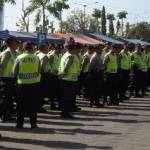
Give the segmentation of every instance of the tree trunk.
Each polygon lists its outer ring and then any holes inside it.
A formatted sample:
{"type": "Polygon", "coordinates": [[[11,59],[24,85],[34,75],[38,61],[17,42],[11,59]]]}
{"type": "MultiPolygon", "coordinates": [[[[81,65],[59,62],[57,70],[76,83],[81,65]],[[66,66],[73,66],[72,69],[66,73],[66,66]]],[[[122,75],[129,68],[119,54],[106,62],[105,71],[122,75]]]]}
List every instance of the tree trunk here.
{"type": "Polygon", "coordinates": [[[124,26],[123,19],[122,20],[122,37],[124,35],[123,30],[124,26]]]}
{"type": "Polygon", "coordinates": [[[45,7],[43,5],[43,19],[42,32],[45,33],[46,32],[45,27],[45,7]]]}
{"type": "Polygon", "coordinates": [[[0,30],[3,30],[4,28],[4,7],[0,8],[0,30]]]}
{"type": "Polygon", "coordinates": [[[62,10],[60,13],[60,31],[62,34],[62,10]]]}

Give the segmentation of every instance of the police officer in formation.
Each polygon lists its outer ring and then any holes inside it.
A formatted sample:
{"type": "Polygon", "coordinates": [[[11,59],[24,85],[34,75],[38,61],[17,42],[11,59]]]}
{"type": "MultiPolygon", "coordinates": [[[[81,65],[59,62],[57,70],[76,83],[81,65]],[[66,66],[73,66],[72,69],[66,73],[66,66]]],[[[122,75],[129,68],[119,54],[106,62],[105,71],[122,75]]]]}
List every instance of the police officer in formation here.
{"type": "Polygon", "coordinates": [[[33,53],[33,51],[31,43],[25,42],[23,48],[23,54],[19,55],[16,59],[13,70],[14,74],[14,78],[15,76],[17,78],[18,90],[17,112],[17,123],[16,127],[20,129],[23,128],[24,122],[24,120],[25,114],[26,112],[30,119],[31,128],[38,128],[37,123],[37,113],[38,101],[39,85],[41,76],[40,73],[40,61],[38,57],[33,53]]]}
{"type": "Polygon", "coordinates": [[[61,113],[60,117],[65,119],[74,118],[73,112],[82,110],[76,105],[76,99],[78,95],[82,95],[90,101],[90,107],[104,107],[106,102],[109,105],[117,105],[124,100],[128,100],[133,93],[135,97],[140,97],[145,96],[150,84],[150,56],[149,47],[143,47],[138,44],[135,48],[129,44],[125,44],[124,46],[107,43],[105,47],[99,46],[88,46],[84,47],[76,43],[72,40],[64,47],[61,45],[53,45],[49,46],[47,43],[40,45],[35,51],[35,45],[29,42],[24,43],[21,51],[15,52],[18,48],[15,38],[10,38],[6,41],[8,48],[3,53],[2,51],[0,66],[0,73],[2,79],[5,84],[5,89],[4,96],[6,109],[2,114],[3,118],[6,118],[11,112],[11,107],[14,102],[12,99],[17,99],[17,128],[23,128],[24,122],[24,117],[27,116],[30,118],[31,128],[37,128],[37,112],[44,112],[43,108],[45,103],[44,99],[48,97],[51,109],[60,109],[61,113]],[[15,89],[15,78],[17,81],[17,97],[15,97],[12,89],[15,89]],[[130,95],[126,94],[130,91],[130,95]]]}

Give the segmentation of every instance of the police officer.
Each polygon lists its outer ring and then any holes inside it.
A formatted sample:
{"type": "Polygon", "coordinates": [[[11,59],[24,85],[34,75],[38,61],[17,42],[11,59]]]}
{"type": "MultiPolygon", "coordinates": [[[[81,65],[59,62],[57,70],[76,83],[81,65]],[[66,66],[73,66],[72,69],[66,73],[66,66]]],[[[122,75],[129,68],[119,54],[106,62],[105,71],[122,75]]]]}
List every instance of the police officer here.
{"type": "Polygon", "coordinates": [[[49,53],[48,58],[49,58],[49,62],[51,67],[49,78],[49,97],[51,104],[51,110],[56,110],[57,108],[55,102],[56,99],[59,103],[59,82],[58,75],[59,67],[61,59],[61,52],[63,48],[61,45],[59,45],[55,47],[51,53],[49,53]]]}
{"type": "Polygon", "coordinates": [[[121,101],[127,99],[128,99],[130,98],[125,95],[127,90],[129,86],[130,78],[131,62],[131,58],[130,54],[128,50],[128,47],[127,42],[124,46],[124,48],[119,54],[119,62],[118,64],[120,76],[119,74],[120,79],[119,77],[120,81],[119,82],[120,84],[119,89],[120,87],[119,92],[119,96],[121,97],[119,97],[121,101]]]}
{"type": "Polygon", "coordinates": [[[144,56],[145,56],[142,51],[142,48],[140,44],[139,43],[136,47],[135,52],[133,52],[131,59],[132,60],[133,70],[133,76],[135,92],[135,97],[141,97],[145,94],[144,89],[144,83],[145,85],[144,81],[145,83],[144,79],[145,81],[144,75],[147,70],[147,65],[144,60],[144,56]]]}
{"type": "Polygon", "coordinates": [[[36,55],[39,57],[41,66],[41,74],[40,89],[40,95],[38,109],[39,112],[45,112],[47,111],[43,108],[44,102],[44,98],[49,97],[48,95],[49,93],[48,89],[49,85],[48,80],[49,80],[50,70],[51,68],[49,60],[47,55],[49,48],[48,50],[48,45],[44,44],[41,44],[39,47],[39,53],[36,55]]]}
{"type": "Polygon", "coordinates": [[[146,48],[146,46],[143,46],[142,49],[142,80],[143,78],[142,87],[142,96],[146,96],[147,95],[146,91],[147,87],[147,80],[148,66],[148,56],[149,58],[148,54],[149,54],[146,48]]]}
{"type": "Polygon", "coordinates": [[[80,71],[80,63],[78,57],[76,55],[76,51],[73,44],[69,44],[71,45],[68,45],[68,51],[62,56],[60,64],[60,72],[59,70],[60,78],[60,92],[61,110],[61,117],[64,118],[73,118],[73,116],[71,114],[72,110],[75,108],[74,104],[76,97],[76,84],[78,80],[78,76],[80,71]]]}
{"type": "Polygon", "coordinates": [[[87,99],[88,94],[90,93],[88,91],[89,87],[88,89],[89,84],[88,86],[89,74],[89,70],[90,62],[91,58],[94,53],[94,50],[92,46],[89,46],[87,50],[83,55],[83,59],[81,65],[81,78],[82,76],[81,83],[84,90],[83,93],[84,91],[84,95],[87,99]]]}
{"type": "Polygon", "coordinates": [[[24,124],[24,117],[26,112],[30,119],[31,128],[38,128],[37,123],[37,112],[38,98],[40,77],[40,61],[38,57],[33,53],[32,44],[28,42],[25,42],[23,48],[24,46],[24,53],[18,56],[15,62],[14,69],[13,68],[14,76],[17,77],[18,89],[18,93],[17,112],[17,123],[16,128],[22,129],[24,124]]]}
{"type": "Polygon", "coordinates": [[[89,92],[90,105],[92,108],[94,104],[97,108],[98,107],[104,106],[100,104],[100,101],[99,101],[103,91],[102,90],[104,82],[104,67],[102,58],[100,57],[102,50],[101,52],[100,46],[96,46],[95,48],[94,46],[94,53],[91,57],[89,65],[89,69],[88,73],[89,79],[87,83],[89,88],[88,92],[89,92]]]}
{"type": "Polygon", "coordinates": [[[116,48],[117,44],[116,46],[115,44],[111,46],[110,52],[107,53],[104,58],[105,73],[106,79],[106,89],[108,90],[107,92],[109,93],[107,93],[110,98],[110,103],[108,104],[113,105],[119,105],[119,102],[117,96],[117,89],[118,85],[117,80],[118,74],[117,76],[118,65],[116,52],[116,48]]]}
{"type": "Polygon", "coordinates": [[[3,120],[4,121],[11,119],[12,119],[11,117],[14,110],[13,107],[13,101],[14,103],[13,97],[15,93],[15,89],[14,84],[15,86],[15,80],[13,74],[13,67],[15,60],[17,56],[18,55],[16,51],[17,47],[17,42],[15,38],[13,37],[11,37],[6,40],[6,44],[8,48],[3,52],[2,53],[0,64],[0,77],[1,77],[5,87],[4,88],[4,94],[3,92],[4,98],[4,104],[3,108],[4,110],[2,114],[3,120]]]}

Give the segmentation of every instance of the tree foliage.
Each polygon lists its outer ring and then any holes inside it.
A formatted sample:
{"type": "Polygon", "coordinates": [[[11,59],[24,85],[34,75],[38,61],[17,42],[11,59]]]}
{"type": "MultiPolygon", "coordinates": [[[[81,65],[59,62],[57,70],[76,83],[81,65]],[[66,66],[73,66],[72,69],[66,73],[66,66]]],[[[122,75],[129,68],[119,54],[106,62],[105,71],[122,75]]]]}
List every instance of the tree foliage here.
{"type": "Polygon", "coordinates": [[[114,14],[107,14],[107,18],[109,21],[109,35],[112,36],[114,35],[114,25],[113,21],[115,20],[114,14]]]}
{"type": "Polygon", "coordinates": [[[16,5],[16,1],[14,0],[0,0],[0,9],[2,9],[5,3],[9,3],[14,5],[15,3],[16,5]]]}
{"type": "Polygon", "coordinates": [[[23,9],[22,12],[21,19],[19,19],[19,20],[16,24],[16,25],[19,29],[19,31],[24,32],[22,31],[27,32],[29,32],[29,14],[26,12],[28,11],[23,9]]]}
{"type": "Polygon", "coordinates": [[[117,15],[119,19],[120,19],[122,23],[121,22],[122,35],[123,37],[124,33],[124,20],[127,16],[128,13],[126,11],[122,11],[117,14],[117,15]]]}
{"type": "Polygon", "coordinates": [[[104,5],[102,9],[101,22],[101,34],[106,35],[106,13],[104,5]]]}
{"type": "Polygon", "coordinates": [[[127,35],[127,38],[132,38],[143,39],[141,38],[145,39],[149,39],[150,37],[150,23],[146,22],[142,22],[138,23],[135,27],[134,25],[133,27],[129,29],[129,31],[127,35]]]}
{"type": "Polygon", "coordinates": [[[90,22],[90,16],[83,14],[85,13],[81,10],[74,10],[76,11],[72,11],[70,15],[67,19],[67,20],[63,22],[63,30],[62,28],[63,32],[68,32],[82,33],[86,32],[89,28],[90,22]],[[66,28],[66,31],[65,30],[66,28]]]}
{"type": "Polygon", "coordinates": [[[34,23],[37,27],[38,26],[41,20],[42,17],[42,31],[45,32],[46,32],[46,20],[47,22],[46,17],[46,12],[50,4],[50,0],[30,0],[30,2],[29,0],[30,4],[28,8],[27,7],[27,12],[30,14],[34,12],[36,12],[36,14],[34,23]]]}
{"type": "MultiPolygon", "coordinates": [[[[96,33],[100,33],[100,21],[99,20],[101,18],[101,15],[102,13],[101,10],[96,8],[93,10],[92,17],[94,17],[95,19],[93,19],[94,23],[97,24],[95,26],[96,27],[96,30],[95,31],[96,33]],[[96,21],[96,22],[95,22],[96,21]]],[[[90,30],[91,30],[91,27],[92,25],[95,25],[91,22],[90,30]]],[[[92,21],[92,20],[91,20],[92,21]]]]}
{"type": "Polygon", "coordinates": [[[68,0],[56,0],[56,2],[55,0],[53,4],[48,6],[48,11],[55,17],[59,20],[60,20],[60,31],[62,34],[62,14],[64,9],[69,9],[69,5],[67,4],[68,0]]]}

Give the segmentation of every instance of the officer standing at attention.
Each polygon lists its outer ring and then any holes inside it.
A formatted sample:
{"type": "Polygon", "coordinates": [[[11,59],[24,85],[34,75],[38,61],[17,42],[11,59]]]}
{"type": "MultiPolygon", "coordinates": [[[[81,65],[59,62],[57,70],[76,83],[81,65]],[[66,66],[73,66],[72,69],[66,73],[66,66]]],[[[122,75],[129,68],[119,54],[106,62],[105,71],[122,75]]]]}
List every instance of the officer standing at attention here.
{"type": "Polygon", "coordinates": [[[106,77],[106,88],[108,91],[108,96],[110,96],[110,103],[108,104],[113,105],[119,105],[119,102],[117,96],[117,89],[118,85],[117,80],[118,74],[117,76],[118,64],[116,52],[116,47],[117,49],[116,45],[112,45],[110,50],[111,51],[107,53],[104,58],[105,75],[106,77]]]}
{"type": "Polygon", "coordinates": [[[118,62],[119,61],[118,65],[120,74],[120,79],[119,77],[120,81],[119,80],[120,84],[120,88],[119,86],[120,90],[119,92],[120,96],[120,100],[122,100],[120,101],[125,100],[130,98],[125,95],[127,90],[129,86],[130,79],[131,63],[131,58],[130,54],[128,50],[128,46],[129,45],[125,44],[123,49],[119,54],[119,58],[118,62]]]}
{"type": "Polygon", "coordinates": [[[142,49],[140,44],[139,43],[136,47],[136,48],[135,52],[133,52],[131,57],[133,68],[133,76],[135,92],[135,97],[142,97],[144,95],[143,86],[143,73],[147,70],[147,66],[145,65],[143,57],[144,55],[142,53],[142,49]]]}
{"type": "Polygon", "coordinates": [[[3,121],[9,120],[12,119],[11,116],[13,109],[13,97],[15,93],[15,86],[14,88],[15,83],[15,79],[13,75],[13,67],[15,60],[17,56],[17,51],[16,53],[17,46],[17,42],[15,38],[13,37],[11,37],[6,40],[6,44],[8,48],[4,51],[3,50],[0,62],[0,76],[3,82],[5,87],[4,92],[5,99],[4,106],[4,110],[2,114],[2,117],[3,121]]]}
{"type": "Polygon", "coordinates": [[[49,93],[48,89],[49,85],[48,84],[50,83],[48,83],[50,72],[51,67],[50,66],[49,60],[47,55],[48,51],[48,45],[44,44],[41,44],[39,47],[39,53],[36,55],[39,57],[41,66],[41,74],[40,89],[39,101],[38,108],[38,112],[45,112],[47,111],[43,108],[44,102],[44,98],[46,98],[47,97],[48,99],[48,93],[49,93]]]}
{"type": "Polygon", "coordinates": [[[83,59],[81,65],[81,75],[82,77],[81,82],[81,86],[85,88],[83,88],[84,90],[84,96],[87,97],[89,93],[88,90],[89,89],[88,86],[89,86],[88,83],[89,67],[90,65],[90,60],[92,56],[94,53],[94,51],[93,46],[89,46],[87,50],[83,55],[83,59]]]}
{"type": "Polygon", "coordinates": [[[100,107],[104,105],[101,105],[99,101],[101,96],[102,96],[103,90],[102,91],[104,83],[104,82],[103,78],[104,80],[104,67],[102,58],[100,56],[102,51],[100,50],[100,46],[96,46],[95,48],[94,46],[94,53],[91,58],[90,60],[89,67],[89,79],[87,84],[89,84],[89,88],[88,92],[89,92],[90,105],[92,108],[94,104],[96,107],[100,107]]]}
{"type": "Polygon", "coordinates": [[[58,75],[59,67],[61,59],[61,55],[60,57],[62,49],[61,45],[59,45],[54,48],[56,49],[52,49],[54,50],[48,55],[49,61],[51,68],[49,78],[49,87],[48,85],[49,89],[48,87],[49,93],[49,97],[51,104],[50,108],[52,109],[50,110],[56,110],[57,108],[55,104],[55,100],[57,100],[59,103],[59,82],[58,75]]]}
{"type": "Polygon", "coordinates": [[[38,92],[39,87],[40,77],[40,61],[38,57],[33,53],[32,44],[28,42],[27,42],[23,44],[24,52],[24,53],[18,56],[15,62],[14,68],[13,69],[14,75],[17,79],[18,87],[18,93],[17,112],[17,123],[16,128],[22,129],[24,124],[24,118],[26,112],[29,115],[30,119],[31,128],[38,128],[37,123],[37,112],[38,96],[39,90],[38,92]]]}
{"type": "Polygon", "coordinates": [[[76,55],[76,51],[73,44],[69,44],[71,45],[68,45],[68,51],[62,56],[59,69],[60,79],[60,92],[61,110],[61,117],[66,119],[73,118],[74,118],[71,114],[71,113],[75,106],[74,107],[74,103],[76,98],[76,85],[77,83],[80,70],[80,63],[77,56],[76,55]]]}

